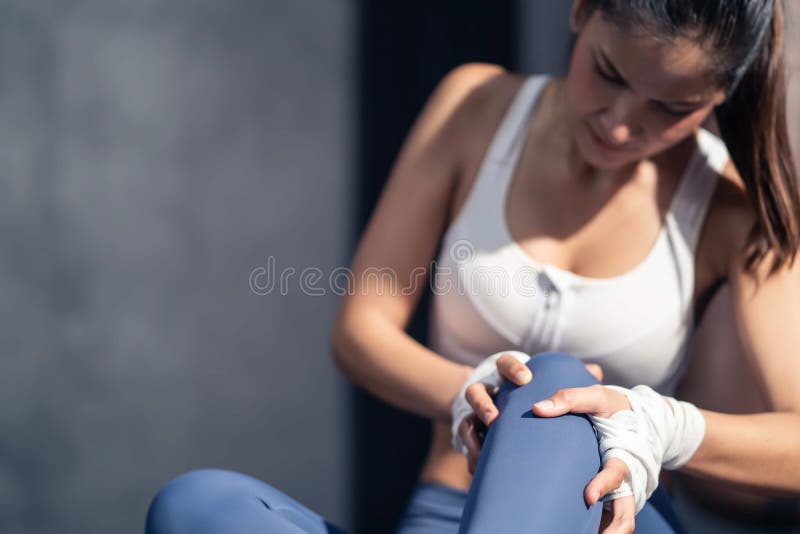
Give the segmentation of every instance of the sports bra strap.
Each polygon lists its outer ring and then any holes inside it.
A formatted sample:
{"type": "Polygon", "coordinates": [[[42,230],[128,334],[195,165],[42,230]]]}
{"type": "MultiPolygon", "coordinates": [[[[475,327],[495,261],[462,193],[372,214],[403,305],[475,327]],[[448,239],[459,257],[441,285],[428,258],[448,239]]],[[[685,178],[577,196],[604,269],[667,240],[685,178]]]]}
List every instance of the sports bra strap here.
{"type": "Polygon", "coordinates": [[[704,218],[714,192],[717,181],[727,162],[729,157],[727,150],[723,142],[705,129],[701,128],[697,134],[698,149],[693,158],[675,195],[673,216],[691,249],[694,250],[698,240],[704,218]]]}
{"type": "Polygon", "coordinates": [[[527,77],[515,95],[497,130],[487,154],[488,158],[504,160],[515,153],[517,146],[524,138],[529,115],[538,94],[549,77],[547,74],[532,74],[527,77]]]}

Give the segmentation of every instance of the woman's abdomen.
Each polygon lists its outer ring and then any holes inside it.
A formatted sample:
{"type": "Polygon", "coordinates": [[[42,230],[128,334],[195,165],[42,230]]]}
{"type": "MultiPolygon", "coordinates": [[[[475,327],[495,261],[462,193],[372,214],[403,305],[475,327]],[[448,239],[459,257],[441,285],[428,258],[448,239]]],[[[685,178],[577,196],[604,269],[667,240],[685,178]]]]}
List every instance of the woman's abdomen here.
{"type": "Polygon", "coordinates": [[[439,421],[434,421],[432,428],[431,446],[420,476],[420,481],[434,482],[464,490],[468,490],[472,480],[472,476],[468,470],[466,457],[454,450],[451,444],[451,433],[449,425],[439,421]]]}

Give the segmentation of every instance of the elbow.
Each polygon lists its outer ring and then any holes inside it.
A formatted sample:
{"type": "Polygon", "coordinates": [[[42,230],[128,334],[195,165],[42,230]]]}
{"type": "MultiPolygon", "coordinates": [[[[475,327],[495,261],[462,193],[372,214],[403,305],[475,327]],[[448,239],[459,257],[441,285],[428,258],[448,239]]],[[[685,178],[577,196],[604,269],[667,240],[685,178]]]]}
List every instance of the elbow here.
{"type": "Polygon", "coordinates": [[[329,349],[335,366],[339,372],[349,380],[352,380],[350,372],[350,367],[347,355],[349,352],[346,347],[347,345],[347,335],[338,320],[330,332],[329,339],[329,349]]]}
{"type": "Polygon", "coordinates": [[[329,334],[329,346],[334,363],[339,372],[352,383],[359,385],[364,379],[371,359],[369,337],[375,338],[375,330],[384,327],[383,322],[379,315],[354,309],[342,309],[339,313],[329,334]]]}

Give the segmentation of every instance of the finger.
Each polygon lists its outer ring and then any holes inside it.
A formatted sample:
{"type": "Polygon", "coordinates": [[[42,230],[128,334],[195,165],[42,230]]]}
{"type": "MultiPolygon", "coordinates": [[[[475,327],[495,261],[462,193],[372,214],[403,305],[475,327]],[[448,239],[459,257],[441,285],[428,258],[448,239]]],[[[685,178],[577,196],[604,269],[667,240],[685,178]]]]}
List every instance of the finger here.
{"type": "Polygon", "coordinates": [[[603,374],[602,367],[598,364],[592,363],[588,363],[590,364],[585,364],[586,369],[599,381],[602,382],[603,378],[603,374]]]}
{"type": "Polygon", "coordinates": [[[476,472],[477,469],[478,457],[473,455],[471,455],[467,457],[468,466],[468,470],[469,474],[474,476],[476,472]]]}
{"type": "Polygon", "coordinates": [[[532,373],[528,367],[510,354],[505,354],[500,357],[496,363],[498,371],[501,376],[517,385],[523,385],[528,383],[532,378],[532,373]]]}
{"type": "Polygon", "coordinates": [[[465,418],[459,427],[459,434],[467,449],[467,454],[468,468],[473,474],[482,448],[482,443],[478,436],[477,432],[478,426],[484,426],[474,414],[465,418]]]}
{"type": "Polygon", "coordinates": [[[560,389],[552,396],[533,405],[534,414],[548,417],[557,416],[570,412],[579,413],[606,413],[606,388],[599,384],[590,386],[560,389]]]}
{"type": "Polygon", "coordinates": [[[605,463],[603,468],[587,485],[584,491],[584,497],[587,504],[591,506],[600,500],[604,496],[610,492],[618,488],[623,481],[627,471],[627,465],[621,460],[617,458],[610,458],[605,463]]]}
{"type": "Polygon", "coordinates": [[[488,428],[499,414],[497,409],[490,394],[490,387],[485,384],[476,383],[469,386],[465,392],[465,397],[475,413],[488,428]]]}
{"type": "Polygon", "coordinates": [[[612,501],[612,509],[613,517],[610,524],[600,534],[632,534],[635,529],[635,503],[633,495],[619,498],[612,501]]]}

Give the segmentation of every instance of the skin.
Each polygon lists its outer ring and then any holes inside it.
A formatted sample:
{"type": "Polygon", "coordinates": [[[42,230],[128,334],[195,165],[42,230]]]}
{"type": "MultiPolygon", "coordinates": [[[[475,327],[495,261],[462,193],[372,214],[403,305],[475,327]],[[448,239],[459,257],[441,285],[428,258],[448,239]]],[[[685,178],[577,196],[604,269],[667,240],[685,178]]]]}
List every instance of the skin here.
{"type": "MultiPolygon", "coordinates": [[[[659,43],[647,38],[627,35],[595,14],[579,19],[576,1],[569,24],[578,36],[567,77],[549,82],[529,122],[523,151],[506,206],[507,223],[515,240],[534,259],[590,277],[612,277],[632,269],[646,256],[661,228],[662,219],[693,148],[695,132],[724,97],[723,89],[710,90],[706,68],[707,51],[694,42],[659,43]],[[601,48],[627,83],[608,82],[595,71],[592,54],[601,48]],[[605,151],[591,139],[589,128],[626,151],[605,151]],[[670,110],[686,111],[678,117],[663,109],[666,100],[670,110]],[[695,104],[678,106],[673,101],[691,101],[695,104]]],[[[450,406],[472,369],[445,358],[407,336],[405,330],[424,290],[424,284],[408,284],[422,272],[427,276],[442,234],[463,205],[494,132],[524,78],[491,64],[467,64],[453,70],[440,82],[407,137],[353,258],[354,288],[342,301],[330,343],[336,364],[346,377],[388,403],[433,420],[432,445],[420,478],[467,490],[480,452],[479,425],[490,426],[498,415],[489,390],[473,385],[466,394],[476,413],[460,429],[470,455],[465,459],[450,446],[450,406]],[[404,291],[388,291],[373,277],[363,276],[372,269],[388,269],[404,291]]],[[[759,414],[733,415],[702,410],[707,425],[706,438],[684,470],[694,475],[779,493],[800,493],[800,362],[798,358],[800,309],[792,297],[800,290],[800,261],[767,279],[762,269],[756,277],[743,273],[741,252],[754,219],[736,170],[730,164],[720,177],[699,240],[695,261],[695,301],[719,279],[728,278],[739,337],[773,410],[759,414]]],[[[630,407],[625,396],[599,386],[562,390],[553,395],[554,410],[531,409],[541,417],[557,416],[568,411],[606,416],[630,407]]],[[[625,464],[612,458],[584,490],[588,505],[619,485],[625,472],[625,464]]],[[[633,499],[629,497],[614,500],[612,513],[604,514],[601,532],[633,532],[633,499]]],[[[526,367],[510,356],[497,361],[502,376],[521,386],[531,379],[526,367]]],[[[602,370],[589,367],[600,379],[602,370]]]]}
{"type": "MultiPolygon", "coordinates": [[[[762,388],[754,374],[746,352],[741,345],[732,311],[730,288],[724,285],[710,303],[701,323],[696,330],[688,353],[689,367],[685,378],[677,390],[677,397],[716,412],[749,414],[771,411],[762,388]]],[[[751,522],[760,517],[775,505],[774,498],[747,487],[708,478],[697,478],[684,472],[677,473],[683,490],[690,493],[693,499],[729,518],[737,516],[742,520],[751,522]]]]}

